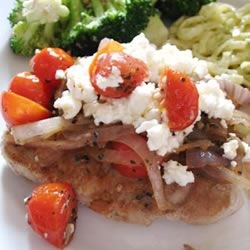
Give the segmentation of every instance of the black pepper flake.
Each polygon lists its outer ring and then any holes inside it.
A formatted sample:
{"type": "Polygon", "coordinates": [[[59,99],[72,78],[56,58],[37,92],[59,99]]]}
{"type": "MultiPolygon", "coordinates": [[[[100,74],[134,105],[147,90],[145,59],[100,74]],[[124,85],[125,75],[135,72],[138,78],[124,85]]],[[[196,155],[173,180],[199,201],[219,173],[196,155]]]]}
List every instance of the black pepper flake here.
{"type": "Polygon", "coordinates": [[[138,200],[142,200],[144,196],[144,194],[139,194],[137,195],[136,195],[135,199],[138,200]]]}
{"type": "Polygon", "coordinates": [[[85,154],[83,155],[76,155],[75,157],[75,161],[86,161],[86,162],[90,160],[89,156],[85,154]]]}
{"type": "Polygon", "coordinates": [[[103,160],[104,156],[104,154],[99,154],[98,157],[99,160],[103,160]]]}
{"type": "Polygon", "coordinates": [[[93,145],[96,146],[97,146],[97,140],[99,135],[97,131],[94,131],[93,136],[93,145]]]}
{"type": "Polygon", "coordinates": [[[186,78],[182,77],[179,79],[183,82],[187,81],[186,80],[186,78]]]}
{"type": "Polygon", "coordinates": [[[152,197],[153,194],[149,192],[146,192],[145,195],[151,197],[152,197]]]}
{"type": "Polygon", "coordinates": [[[131,165],[132,164],[136,164],[137,163],[133,160],[130,160],[131,165]]]}

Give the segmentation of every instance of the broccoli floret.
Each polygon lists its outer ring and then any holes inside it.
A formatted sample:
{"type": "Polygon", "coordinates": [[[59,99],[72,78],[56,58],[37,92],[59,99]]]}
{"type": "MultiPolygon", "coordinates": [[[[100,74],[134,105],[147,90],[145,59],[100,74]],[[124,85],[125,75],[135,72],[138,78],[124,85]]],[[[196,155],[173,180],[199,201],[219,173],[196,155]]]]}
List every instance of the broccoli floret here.
{"type": "Polygon", "coordinates": [[[55,1],[53,6],[52,0],[37,2],[28,1],[24,2],[23,0],[16,0],[16,6],[9,15],[9,19],[13,29],[12,34],[10,40],[10,45],[14,53],[21,54],[25,56],[30,56],[34,54],[35,49],[39,49],[50,46],[60,46],[61,42],[61,30],[63,26],[66,21],[65,17],[69,12],[68,8],[63,4],[70,0],[65,0],[61,2],[55,1]],[[50,11],[44,11],[49,4],[50,11]],[[52,13],[53,9],[55,11],[52,13]]]}
{"type": "Polygon", "coordinates": [[[20,21],[26,20],[25,19],[22,14],[23,4],[22,6],[23,2],[22,0],[16,0],[15,6],[14,8],[9,15],[8,19],[9,19],[11,26],[11,27],[15,27],[13,26],[15,25],[20,21]]]}
{"type": "Polygon", "coordinates": [[[83,5],[74,12],[72,8],[75,8],[75,2],[71,7],[69,6],[70,11],[75,19],[81,21],[75,22],[70,21],[69,28],[65,30],[63,37],[63,46],[72,51],[72,54],[77,56],[82,55],[89,55],[95,52],[101,39],[105,37],[109,37],[121,42],[129,42],[135,36],[141,32],[147,25],[150,17],[154,11],[153,5],[151,0],[113,0],[109,1],[101,0],[90,0],[87,2],[77,0],[78,4],[76,5],[83,5]]]}
{"type": "Polygon", "coordinates": [[[161,12],[163,17],[167,19],[170,19],[174,20],[178,18],[183,15],[190,16],[195,15],[200,9],[203,5],[211,3],[211,2],[215,2],[217,0],[158,0],[156,6],[160,11],[161,12]]]}
{"type": "Polygon", "coordinates": [[[55,25],[57,25],[53,23],[41,25],[37,23],[29,23],[25,21],[20,21],[14,26],[13,30],[13,34],[11,37],[10,41],[10,45],[14,53],[23,55],[27,56],[31,56],[34,54],[34,50],[38,48],[40,49],[43,48],[51,46],[51,47],[55,46],[55,48],[58,44],[56,37],[54,35],[55,25]]]}
{"type": "Polygon", "coordinates": [[[160,47],[164,44],[165,44],[168,38],[168,29],[161,19],[160,17],[160,13],[157,13],[156,11],[155,15],[151,16],[148,24],[146,28],[143,32],[150,42],[154,44],[158,47],[160,47]]]}

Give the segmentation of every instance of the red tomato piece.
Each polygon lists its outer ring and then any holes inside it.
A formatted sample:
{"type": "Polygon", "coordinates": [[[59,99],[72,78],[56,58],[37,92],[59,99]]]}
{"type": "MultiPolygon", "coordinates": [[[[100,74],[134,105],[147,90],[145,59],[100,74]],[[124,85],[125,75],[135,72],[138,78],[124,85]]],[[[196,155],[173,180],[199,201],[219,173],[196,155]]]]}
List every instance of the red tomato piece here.
{"type": "Polygon", "coordinates": [[[182,73],[167,69],[164,76],[163,75],[162,81],[166,76],[166,83],[162,83],[165,88],[165,105],[169,121],[168,124],[169,128],[174,131],[179,131],[184,129],[191,125],[194,122],[198,115],[198,105],[199,95],[197,89],[195,85],[189,77],[182,73]]]}
{"type": "Polygon", "coordinates": [[[131,155],[135,155],[133,157],[133,159],[136,159],[136,162],[141,162],[141,164],[139,165],[132,165],[134,164],[128,165],[121,165],[115,164],[114,166],[120,174],[127,177],[131,177],[138,178],[147,177],[147,171],[140,157],[130,148],[126,145],[121,143],[116,142],[112,142],[111,147],[112,148],[118,151],[123,151],[127,152],[131,155]]]}
{"type": "Polygon", "coordinates": [[[40,104],[45,107],[45,108],[50,109],[53,95],[51,88],[46,84],[41,81],[37,76],[29,72],[24,72],[17,74],[11,81],[9,89],[10,90],[19,95],[23,96],[40,104]]]}
{"type": "Polygon", "coordinates": [[[35,75],[40,78],[41,81],[45,83],[49,84],[55,88],[56,88],[60,85],[61,81],[60,79],[56,79],[55,75],[57,70],[65,70],[74,64],[74,60],[71,56],[61,49],[59,48],[44,48],[46,49],[42,49],[39,53],[35,54],[31,60],[31,66],[35,75]]]}
{"type": "Polygon", "coordinates": [[[59,248],[63,248],[69,243],[72,238],[75,228],[76,217],[77,209],[77,205],[76,196],[74,191],[71,185],[66,183],[49,183],[38,186],[34,189],[32,193],[31,197],[29,197],[26,203],[26,206],[28,214],[28,222],[31,226],[33,230],[44,238],[49,242],[55,246],[59,248]]]}
{"type": "Polygon", "coordinates": [[[120,43],[115,41],[111,39],[109,42],[108,42],[97,51],[89,68],[89,74],[91,77],[94,73],[96,69],[96,63],[98,58],[101,54],[106,53],[120,52],[124,50],[124,47],[120,43]]]}
{"type": "Polygon", "coordinates": [[[105,53],[100,55],[96,61],[96,65],[95,70],[91,76],[91,82],[97,93],[103,96],[113,98],[118,98],[127,96],[140,84],[148,77],[148,69],[146,64],[142,61],[124,53],[125,52],[115,52],[111,53],[105,53]],[[112,87],[108,87],[104,88],[99,85],[103,82],[108,85],[111,81],[118,86],[112,87]]]}
{"type": "Polygon", "coordinates": [[[48,118],[52,116],[52,113],[48,110],[39,104],[25,97],[19,95],[12,92],[3,92],[1,98],[1,103],[2,113],[5,120],[8,125],[11,126],[23,124],[40,120],[48,118]]]}

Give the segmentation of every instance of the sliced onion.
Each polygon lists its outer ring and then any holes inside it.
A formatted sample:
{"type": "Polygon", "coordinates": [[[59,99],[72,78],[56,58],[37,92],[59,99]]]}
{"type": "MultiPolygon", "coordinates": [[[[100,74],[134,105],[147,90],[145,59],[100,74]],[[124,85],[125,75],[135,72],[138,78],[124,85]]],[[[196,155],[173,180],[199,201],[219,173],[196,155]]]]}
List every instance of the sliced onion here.
{"type": "Polygon", "coordinates": [[[232,83],[231,81],[227,81],[225,80],[223,81],[219,81],[220,86],[222,90],[224,90],[229,98],[236,104],[242,105],[249,104],[250,104],[250,90],[247,88],[245,88],[238,84],[232,83]]]}
{"type": "Polygon", "coordinates": [[[226,181],[232,184],[238,185],[239,186],[247,190],[250,190],[250,180],[249,180],[243,176],[238,175],[238,174],[231,170],[225,167],[221,166],[217,166],[215,167],[207,167],[203,168],[203,171],[209,176],[218,181],[224,182],[226,181]]]}
{"type": "Polygon", "coordinates": [[[120,137],[114,140],[118,142],[125,144],[136,152],[141,158],[142,159],[147,170],[148,176],[150,180],[154,194],[154,195],[158,208],[163,211],[172,208],[172,204],[169,203],[166,199],[164,191],[164,187],[162,178],[159,166],[162,160],[162,158],[158,156],[153,152],[149,151],[145,140],[142,136],[135,134],[131,134],[129,135],[120,137]]]}
{"type": "Polygon", "coordinates": [[[68,150],[80,148],[89,145],[103,147],[107,144],[107,142],[115,139],[121,135],[126,135],[134,133],[134,127],[127,125],[114,125],[112,126],[106,126],[86,129],[86,131],[78,130],[75,134],[73,130],[69,133],[62,133],[68,137],[64,138],[60,138],[49,140],[50,139],[44,140],[38,140],[26,143],[28,146],[37,147],[49,148],[61,150],[68,150]]]}
{"type": "Polygon", "coordinates": [[[229,166],[230,163],[229,160],[223,157],[217,153],[212,150],[207,150],[207,151],[200,149],[190,149],[192,150],[187,150],[186,155],[186,163],[189,169],[190,168],[202,168],[208,166],[229,166]]]}
{"type": "Polygon", "coordinates": [[[11,128],[11,133],[13,136],[16,143],[21,145],[26,143],[32,141],[40,139],[45,139],[60,131],[62,131],[65,127],[69,126],[70,122],[65,120],[61,117],[54,117],[46,119],[35,122],[22,125],[15,126],[11,128]]]}
{"type": "Polygon", "coordinates": [[[87,154],[91,157],[100,162],[104,162],[116,164],[125,165],[135,165],[133,166],[139,165],[141,164],[141,160],[136,157],[135,158],[135,154],[129,152],[131,151],[119,151],[111,149],[101,149],[90,147],[86,147],[84,150],[86,154],[87,154]]]}

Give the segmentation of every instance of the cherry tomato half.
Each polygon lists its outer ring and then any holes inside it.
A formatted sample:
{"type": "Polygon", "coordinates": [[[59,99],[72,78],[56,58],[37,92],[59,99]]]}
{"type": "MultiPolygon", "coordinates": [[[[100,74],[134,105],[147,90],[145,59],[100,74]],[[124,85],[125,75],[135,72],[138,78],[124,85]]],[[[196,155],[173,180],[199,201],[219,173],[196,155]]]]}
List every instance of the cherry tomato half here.
{"type": "Polygon", "coordinates": [[[147,171],[140,157],[130,148],[126,145],[121,143],[116,142],[112,142],[111,147],[112,148],[118,151],[123,151],[127,152],[131,155],[134,155],[133,158],[136,159],[136,162],[141,162],[141,165],[132,165],[134,164],[128,165],[121,165],[115,164],[114,166],[121,175],[128,177],[140,178],[147,177],[147,171]]]}
{"type": "Polygon", "coordinates": [[[106,53],[102,54],[97,58],[95,70],[91,76],[91,82],[97,93],[103,96],[113,98],[118,98],[127,96],[141,83],[148,78],[148,68],[144,62],[129,55],[123,52],[115,52],[111,53],[106,53]],[[112,83],[113,86],[108,86],[112,83]]]}
{"type": "Polygon", "coordinates": [[[162,80],[166,79],[166,82],[161,84],[165,87],[165,105],[169,121],[168,124],[169,128],[174,131],[179,131],[184,129],[191,125],[194,122],[198,115],[198,109],[199,111],[198,105],[199,95],[197,89],[195,85],[189,77],[182,73],[167,69],[165,73],[162,78],[162,80]]]}
{"type": "Polygon", "coordinates": [[[91,64],[89,68],[89,74],[92,78],[92,76],[95,72],[96,68],[96,64],[98,57],[102,54],[106,53],[121,52],[125,49],[124,48],[120,43],[115,41],[111,39],[106,43],[99,49],[98,50],[95,55],[91,64]]]}
{"type": "Polygon", "coordinates": [[[52,116],[51,112],[39,104],[25,97],[19,95],[12,92],[3,92],[1,98],[1,103],[2,113],[5,120],[8,125],[11,126],[23,124],[36,121],[43,119],[50,118],[48,117],[52,116]]]}
{"type": "Polygon", "coordinates": [[[36,102],[48,109],[50,109],[51,105],[51,102],[53,95],[51,88],[46,84],[41,81],[37,76],[29,72],[23,72],[18,74],[13,78],[12,78],[9,89],[10,90],[15,93],[19,95],[23,96],[36,102]]]}
{"type": "Polygon", "coordinates": [[[35,54],[31,60],[31,66],[35,75],[43,82],[49,84],[55,88],[57,88],[60,84],[61,80],[60,79],[56,79],[56,71],[59,70],[65,70],[74,64],[74,60],[71,56],[61,49],[59,48],[46,48],[35,54]]]}
{"type": "Polygon", "coordinates": [[[28,214],[28,222],[31,226],[33,230],[44,238],[53,245],[57,247],[62,248],[68,244],[72,238],[75,228],[77,205],[76,196],[70,184],[64,183],[48,183],[39,186],[33,190],[31,197],[27,199],[26,206],[28,214]]]}

